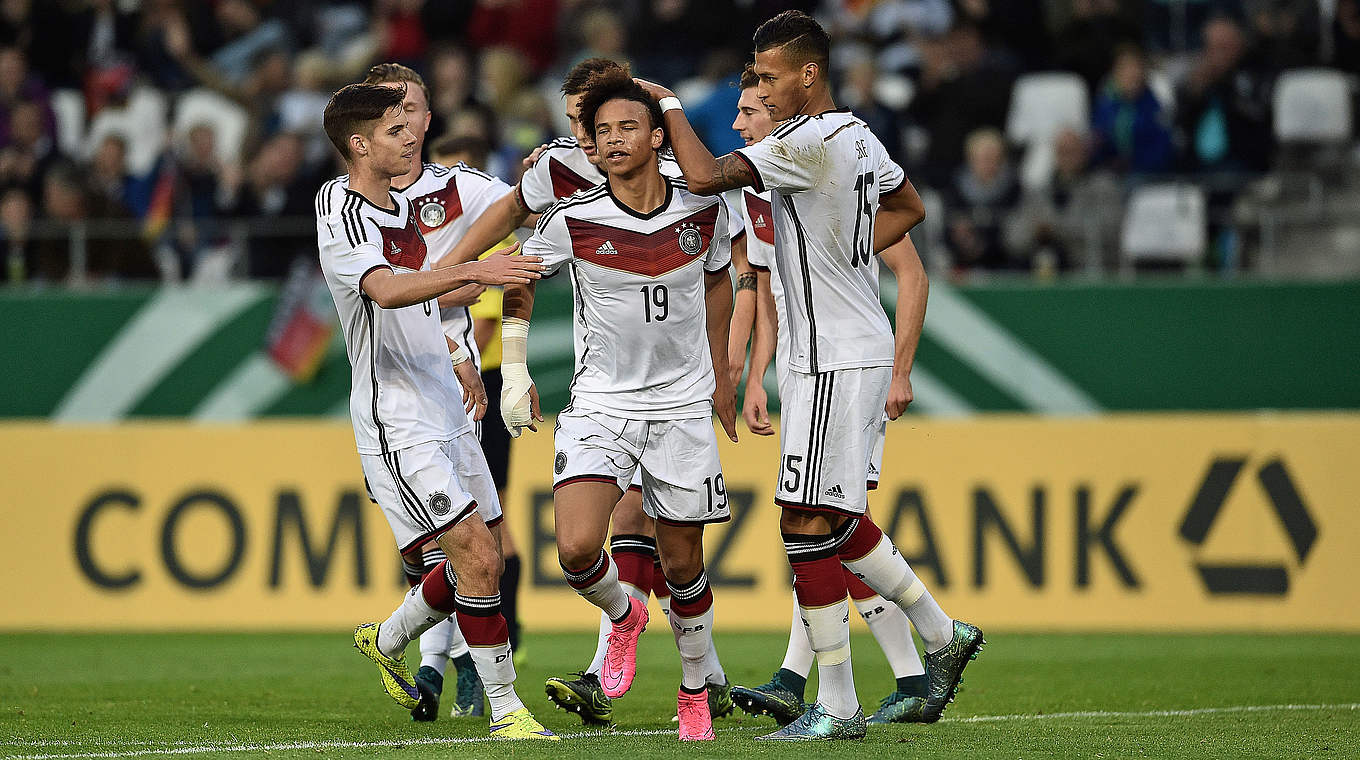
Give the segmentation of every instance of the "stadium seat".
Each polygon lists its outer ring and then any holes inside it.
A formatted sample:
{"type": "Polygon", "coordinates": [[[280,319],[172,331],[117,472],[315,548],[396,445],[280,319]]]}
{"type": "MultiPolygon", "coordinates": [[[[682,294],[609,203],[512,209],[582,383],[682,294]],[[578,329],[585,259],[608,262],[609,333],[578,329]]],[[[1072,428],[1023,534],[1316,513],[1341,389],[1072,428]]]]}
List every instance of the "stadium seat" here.
{"type": "Polygon", "coordinates": [[[1020,183],[1027,189],[1043,188],[1051,181],[1054,156],[1052,140],[1061,129],[1070,128],[1085,133],[1089,126],[1089,96],[1087,86],[1080,76],[1066,72],[1040,72],[1021,76],[1016,82],[1012,93],[1006,131],[1009,142],[1026,150],[1020,168],[1020,183]]]}
{"type": "Polygon", "coordinates": [[[1351,99],[1351,83],[1346,75],[1338,71],[1319,68],[1289,70],[1281,73],[1276,83],[1273,107],[1275,136],[1283,143],[1334,143],[1350,138],[1352,126],[1351,99]]]}
{"type": "Polygon", "coordinates": [[[107,106],[98,112],[90,124],[88,133],[82,147],[86,158],[93,156],[103,139],[110,134],[118,134],[127,141],[127,170],[133,175],[144,176],[153,170],[165,147],[167,134],[167,99],[161,91],[149,86],[138,86],[133,90],[124,106],[120,107],[107,106]]]}
{"type": "Polygon", "coordinates": [[[202,87],[186,91],[177,101],[172,132],[177,143],[186,140],[189,132],[193,127],[204,124],[214,128],[216,148],[219,160],[226,164],[238,164],[249,123],[249,115],[240,105],[217,92],[202,87]]]}
{"type": "Polygon", "coordinates": [[[68,156],[81,155],[84,143],[87,119],[85,97],[80,90],[63,88],[52,91],[51,104],[56,123],[57,143],[60,150],[68,156]]]}
{"type": "Polygon", "coordinates": [[[1129,199],[1121,233],[1121,259],[1126,268],[1174,265],[1194,267],[1207,248],[1206,203],[1204,192],[1194,185],[1175,183],[1145,185],[1135,189],[1129,199]]]}

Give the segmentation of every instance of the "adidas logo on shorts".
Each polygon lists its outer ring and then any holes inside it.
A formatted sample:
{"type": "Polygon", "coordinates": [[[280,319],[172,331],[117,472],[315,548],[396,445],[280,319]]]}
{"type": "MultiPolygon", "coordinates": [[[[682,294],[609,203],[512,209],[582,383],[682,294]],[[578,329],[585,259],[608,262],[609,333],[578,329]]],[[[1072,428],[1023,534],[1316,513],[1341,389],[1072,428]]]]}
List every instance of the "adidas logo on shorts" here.
{"type": "Polygon", "coordinates": [[[596,253],[600,255],[613,255],[618,253],[611,241],[606,240],[604,243],[597,248],[596,253]]]}
{"type": "Polygon", "coordinates": [[[844,499],[845,496],[838,483],[825,490],[824,495],[833,498],[840,499],[844,499]]]}

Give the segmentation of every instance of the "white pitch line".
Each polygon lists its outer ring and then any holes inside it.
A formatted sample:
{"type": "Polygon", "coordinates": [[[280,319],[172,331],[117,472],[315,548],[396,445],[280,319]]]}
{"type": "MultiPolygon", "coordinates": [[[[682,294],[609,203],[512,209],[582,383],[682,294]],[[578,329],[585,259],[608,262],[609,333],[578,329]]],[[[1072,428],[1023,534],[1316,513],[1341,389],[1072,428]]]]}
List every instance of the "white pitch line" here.
{"type": "MultiPolygon", "coordinates": [[[[154,755],[179,755],[221,752],[266,752],[296,750],[355,749],[414,746],[436,746],[498,742],[491,737],[415,737],[411,738],[364,741],[320,741],[267,744],[257,743],[204,743],[195,745],[177,741],[125,750],[61,754],[4,755],[5,760],[83,760],[127,758],[154,755]]],[[[1087,711],[973,716],[941,719],[940,723],[971,723],[1081,719],[1187,717],[1226,714],[1291,711],[1360,711],[1360,703],[1247,705],[1171,710],[1131,711],[1087,711]]],[[[106,740],[29,740],[16,739],[0,739],[0,744],[18,744],[25,747],[92,745],[135,746],[135,742],[117,742],[106,740]]],[[[674,735],[675,729],[578,732],[561,735],[563,739],[600,738],[674,735]]],[[[717,733],[750,732],[758,727],[720,728],[717,733]]]]}

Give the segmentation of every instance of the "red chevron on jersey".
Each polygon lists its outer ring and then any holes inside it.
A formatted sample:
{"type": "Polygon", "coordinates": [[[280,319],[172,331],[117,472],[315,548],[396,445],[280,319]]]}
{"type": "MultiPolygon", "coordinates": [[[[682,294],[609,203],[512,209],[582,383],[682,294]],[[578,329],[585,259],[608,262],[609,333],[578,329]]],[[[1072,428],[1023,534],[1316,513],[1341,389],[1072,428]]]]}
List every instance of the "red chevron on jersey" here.
{"type": "Polygon", "coordinates": [[[763,242],[773,245],[775,241],[771,204],[752,192],[743,191],[744,200],[748,217],[751,221],[751,226],[757,238],[763,242]]]}
{"type": "Polygon", "coordinates": [[[451,177],[445,187],[412,200],[412,207],[421,232],[425,234],[440,228],[461,216],[463,212],[462,202],[457,189],[457,184],[451,177]]]}
{"type": "Polygon", "coordinates": [[[382,243],[383,255],[391,265],[412,270],[420,270],[424,263],[427,255],[427,249],[423,236],[417,227],[413,213],[408,216],[406,225],[401,228],[379,227],[383,239],[382,243]]]}
{"type": "Polygon", "coordinates": [[[719,207],[716,203],[678,222],[651,233],[644,233],[569,217],[565,220],[572,242],[574,257],[604,267],[651,277],[657,277],[680,268],[706,253],[713,238],[719,207]]]}
{"type": "Polygon", "coordinates": [[[554,195],[558,198],[564,198],[578,191],[595,187],[600,183],[588,180],[577,173],[555,158],[549,157],[549,172],[552,183],[554,195]]]}

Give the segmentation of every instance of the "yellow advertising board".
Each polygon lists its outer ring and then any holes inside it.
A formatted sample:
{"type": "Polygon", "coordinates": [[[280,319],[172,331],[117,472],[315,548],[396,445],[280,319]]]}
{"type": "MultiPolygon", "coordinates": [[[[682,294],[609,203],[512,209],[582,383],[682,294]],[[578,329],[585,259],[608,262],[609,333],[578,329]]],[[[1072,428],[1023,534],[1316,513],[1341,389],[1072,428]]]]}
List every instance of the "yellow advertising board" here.
{"type": "MultiPolygon", "coordinates": [[[[947,421],[901,420],[891,425],[879,490],[870,495],[874,516],[950,613],[992,627],[1054,629],[1360,629],[1360,589],[1349,580],[1360,571],[1360,414],[1253,414],[1249,415],[1142,415],[1063,419],[1006,416],[947,421]]],[[[176,422],[76,428],[28,422],[0,424],[5,507],[0,540],[0,629],[213,629],[332,628],[383,617],[405,588],[391,535],[378,509],[367,500],[348,424],[306,421],[215,427],[176,422]]],[[[743,434],[741,444],[723,443],[723,464],[735,519],[708,531],[707,554],[720,624],[731,629],[787,627],[790,586],[771,497],[778,440],[743,434]]],[[[593,629],[598,616],[563,583],[552,540],[551,435],[539,432],[516,441],[506,512],[525,560],[520,610],[526,626],[593,629]]]]}

